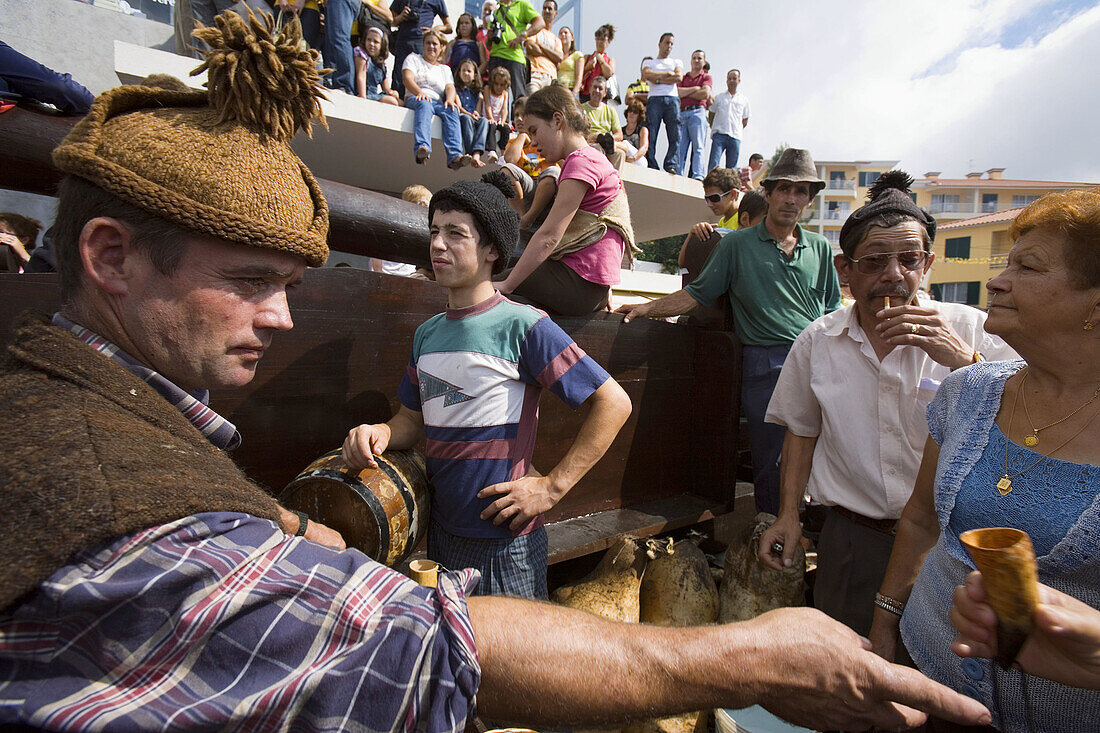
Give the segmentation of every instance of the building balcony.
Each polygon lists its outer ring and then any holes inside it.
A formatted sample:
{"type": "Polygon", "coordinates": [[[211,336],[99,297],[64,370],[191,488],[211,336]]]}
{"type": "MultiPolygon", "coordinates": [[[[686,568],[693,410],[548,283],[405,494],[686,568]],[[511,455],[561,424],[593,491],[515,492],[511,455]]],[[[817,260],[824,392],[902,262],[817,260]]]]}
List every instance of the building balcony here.
{"type": "Polygon", "coordinates": [[[826,181],[826,186],[822,190],[821,195],[833,195],[850,196],[855,197],[857,194],[856,180],[838,179],[831,179],[826,181]]]}
{"type": "Polygon", "coordinates": [[[810,209],[805,212],[801,220],[802,223],[821,224],[834,224],[842,223],[852,214],[851,210],[846,209],[828,210],[810,209]]]}
{"type": "Polygon", "coordinates": [[[1023,204],[972,202],[934,202],[927,208],[932,215],[943,214],[954,217],[963,217],[978,216],[984,214],[1001,212],[1020,207],[1023,204]]]}

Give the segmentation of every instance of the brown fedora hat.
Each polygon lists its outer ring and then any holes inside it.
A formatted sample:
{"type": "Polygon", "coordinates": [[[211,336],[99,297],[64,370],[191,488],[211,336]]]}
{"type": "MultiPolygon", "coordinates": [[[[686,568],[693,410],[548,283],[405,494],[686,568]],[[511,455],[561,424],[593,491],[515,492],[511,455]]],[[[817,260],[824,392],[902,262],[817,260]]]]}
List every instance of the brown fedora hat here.
{"type": "Polygon", "coordinates": [[[793,182],[805,182],[814,184],[813,196],[826,186],[825,181],[819,178],[811,155],[807,149],[786,148],[763,180],[764,183],[776,182],[782,180],[793,182]]]}

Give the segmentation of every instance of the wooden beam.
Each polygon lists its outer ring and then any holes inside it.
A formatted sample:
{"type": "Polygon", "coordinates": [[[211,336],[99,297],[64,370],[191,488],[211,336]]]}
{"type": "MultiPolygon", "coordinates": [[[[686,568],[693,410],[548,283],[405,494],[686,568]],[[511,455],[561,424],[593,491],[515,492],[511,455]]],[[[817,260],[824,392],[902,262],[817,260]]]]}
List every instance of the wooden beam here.
{"type": "MultiPolygon", "coordinates": [[[[336,251],[426,266],[430,265],[427,211],[424,207],[383,194],[327,180],[318,180],[330,207],[329,247],[336,251]]],[[[53,150],[71,130],[80,118],[52,116],[16,107],[0,116],[0,188],[53,196],[62,173],[53,166],[51,156],[53,150]]]]}

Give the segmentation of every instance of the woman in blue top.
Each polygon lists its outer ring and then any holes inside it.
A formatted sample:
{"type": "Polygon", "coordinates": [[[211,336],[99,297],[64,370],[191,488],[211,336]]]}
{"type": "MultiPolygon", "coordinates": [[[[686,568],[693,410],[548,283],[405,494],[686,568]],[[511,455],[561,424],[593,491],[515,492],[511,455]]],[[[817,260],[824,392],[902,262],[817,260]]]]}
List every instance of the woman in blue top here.
{"type": "MultiPolygon", "coordinates": [[[[1100,692],[1085,690],[995,667],[990,660],[957,657],[951,650],[954,633],[949,616],[953,591],[974,568],[957,535],[968,529],[995,526],[1015,527],[1030,533],[1036,554],[1040,581],[1095,608],[1100,604],[1100,188],[1047,195],[1018,214],[1010,232],[1015,241],[1005,270],[986,285],[991,293],[986,330],[1000,336],[1023,357],[1023,361],[981,363],[948,375],[928,410],[930,433],[914,491],[900,519],[891,560],[878,597],[871,636],[877,652],[892,660],[899,632],[906,652],[924,674],[982,702],[992,711],[995,730],[1094,731],[1100,720],[1100,692]]],[[[933,723],[931,730],[948,730],[933,723]]]]}

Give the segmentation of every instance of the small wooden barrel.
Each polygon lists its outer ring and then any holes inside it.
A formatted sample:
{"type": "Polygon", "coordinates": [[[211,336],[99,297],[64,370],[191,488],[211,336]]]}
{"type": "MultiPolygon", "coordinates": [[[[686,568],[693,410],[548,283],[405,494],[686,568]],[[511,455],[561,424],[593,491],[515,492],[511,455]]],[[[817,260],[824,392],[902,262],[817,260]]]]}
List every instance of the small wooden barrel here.
{"type": "Polygon", "coordinates": [[[313,519],[339,532],[349,547],[357,549],[391,568],[408,556],[422,538],[427,528],[430,502],[430,493],[424,457],[416,450],[392,450],[376,458],[379,468],[354,471],[341,460],[341,451],[337,449],[314,461],[286,486],[279,496],[280,502],[287,508],[305,512],[313,519]]]}

